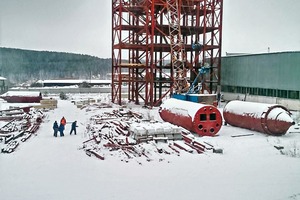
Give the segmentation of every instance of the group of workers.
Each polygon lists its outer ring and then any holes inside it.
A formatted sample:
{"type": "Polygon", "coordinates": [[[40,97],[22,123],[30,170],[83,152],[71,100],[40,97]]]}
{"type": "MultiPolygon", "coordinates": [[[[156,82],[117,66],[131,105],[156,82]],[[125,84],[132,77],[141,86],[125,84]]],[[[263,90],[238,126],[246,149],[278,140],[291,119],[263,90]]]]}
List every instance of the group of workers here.
{"type": "MultiPolygon", "coordinates": [[[[60,121],[60,125],[58,125],[57,121],[54,122],[53,127],[54,133],[54,137],[57,137],[57,133],[60,132],[60,136],[63,137],[64,135],[65,126],[67,123],[65,118],[63,116],[62,119],[60,121]]],[[[73,131],[76,136],[76,127],[78,127],[77,125],[77,121],[74,121],[73,123],[72,121],[70,135],[72,135],[73,131]]]]}

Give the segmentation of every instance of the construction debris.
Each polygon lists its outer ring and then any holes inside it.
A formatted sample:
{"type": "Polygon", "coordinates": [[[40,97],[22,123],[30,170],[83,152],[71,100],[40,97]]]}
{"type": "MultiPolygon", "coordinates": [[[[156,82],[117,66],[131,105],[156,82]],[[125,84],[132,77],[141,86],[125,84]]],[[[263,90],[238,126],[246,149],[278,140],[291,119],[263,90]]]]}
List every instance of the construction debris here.
{"type": "Polygon", "coordinates": [[[142,160],[151,161],[167,161],[167,156],[179,156],[183,152],[195,154],[201,154],[207,151],[214,150],[212,145],[198,141],[199,136],[195,136],[188,131],[182,128],[167,122],[158,122],[153,120],[149,120],[140,113],[125,109],[126,108],[121,108],[108,112],[104,112],[100,114],[92,116],[86,128],[86,132],[85,134],[88,138],[79,148],[80,150],[84,150],[88,156],[93,156],[101,160],[109,159],[109,157],[119,157],[121,161],[128,162],[132,160],[136,161],[138,164],[142,164],[142,160]]]}
{"type": "Polygon", "coordinates": [[[36,133],[44,119],[46,115],[40,110],[32,107],[28,107],[24,108],[13,108],[8,110],[4,110],[0,111],[0,121],[9,121],[5,125],[0,128],[0,143],[4,144],[0,146],[5,146],[1,149],[1,153],[10,153],[14,152],[21,142],[27,141],[30,137],[36,133]],[[9,116],[9,118],[6,117],[9,116]]]}

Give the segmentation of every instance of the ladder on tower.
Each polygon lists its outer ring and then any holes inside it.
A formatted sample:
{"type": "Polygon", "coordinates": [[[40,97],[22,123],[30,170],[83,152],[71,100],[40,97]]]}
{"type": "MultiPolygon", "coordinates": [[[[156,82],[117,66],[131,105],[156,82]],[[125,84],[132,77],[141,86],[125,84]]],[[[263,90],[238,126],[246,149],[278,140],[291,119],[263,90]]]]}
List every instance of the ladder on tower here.
{"type": "Polygon", "coordinates": [[[171,56],[171,63],[173,74],[173,89],[172,93],[181,94],[186,93],[189,89],[189,84],[187,78],[187,71],[185,64],[184,46],[182,37],[181,33],[180,22],[180,13],[179,0],[166,0],[168,12],[169,36],[170,40],[171,56]]]}

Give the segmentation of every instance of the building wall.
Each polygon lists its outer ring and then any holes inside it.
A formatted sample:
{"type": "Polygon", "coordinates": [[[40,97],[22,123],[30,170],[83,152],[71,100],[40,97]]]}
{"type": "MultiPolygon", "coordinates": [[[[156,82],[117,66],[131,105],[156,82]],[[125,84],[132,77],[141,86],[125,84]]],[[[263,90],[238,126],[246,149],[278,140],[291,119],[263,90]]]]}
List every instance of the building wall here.
{"type": "Polygon", "coordinates": [[[254,96],[261,96],[274,97],[284,99],[300,100],[300,52],[281,52],[279,53],[273,53],[249,55],[234,56],[222,57],[221,76],[222,74],[221,82],[222,92],[226,93],[243,94],[254,96]]]}
{"type": "Polygon", "coordinates": [[[293,106],[293,109],[298,108],[298,100],[300,103],[300,52],[281,52],[279,53],[272,53],[248,55],[234,56],[222,57],[221,77],[221,89],[224,94],[224,98],[232,99],[233,97],[238,98],[242,96],[248,96],[248,98],[258,101],[268,101],[270,97],[272,102],[288,102],[288,100],[293,100],[292,103],[286,103],[295,105],[295,101],[297,106],[293,106]]]}
{"type": "Polygon", "coordinates": [[[233,93],[223,92],[223,99],[225,99],[227,101],[234,100],[238,100],[254,102],[259,102],[271,104],[278,104],[282,105],[291,110],[298,111],[300,111],[300,100],[294,99],[283,98],[275,97],[263,96],[246,94],[238,93],[233,93]]]}
{"type": "Polygon", "coordinates": [[[15,88],[10,88],[10,91],[38,91],[42,93],[43,94],[47,93],[54,94],[58,94],[62,92],[65,93],[88,93],[111,93],[111,87],[107,87],[89,88],[74,88],[62,87],[58,88],[54,87],[48,87],[46,88],[29,88],[25,89],[15,88]]]}

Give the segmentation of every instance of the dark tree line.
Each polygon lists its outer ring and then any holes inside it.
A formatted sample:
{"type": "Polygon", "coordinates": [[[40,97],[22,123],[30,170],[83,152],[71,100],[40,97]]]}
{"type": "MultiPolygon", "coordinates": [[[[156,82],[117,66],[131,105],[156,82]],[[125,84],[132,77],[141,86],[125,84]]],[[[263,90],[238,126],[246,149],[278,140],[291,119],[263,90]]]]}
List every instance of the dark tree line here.
{"type": "Polygon", "coordinates": [[[105,79],[107,74],[111,72],[111,59],[104,59],[93,56],[69,53],[42,51],[25,50],[8,48],[0,48],[0,76],[7,78],[11,82],[16,84],[25,82],[29,81],[33,82],[37,80],[55,79],[66,78],[85,79],[89,79],[95,77],[105,79]]]}

